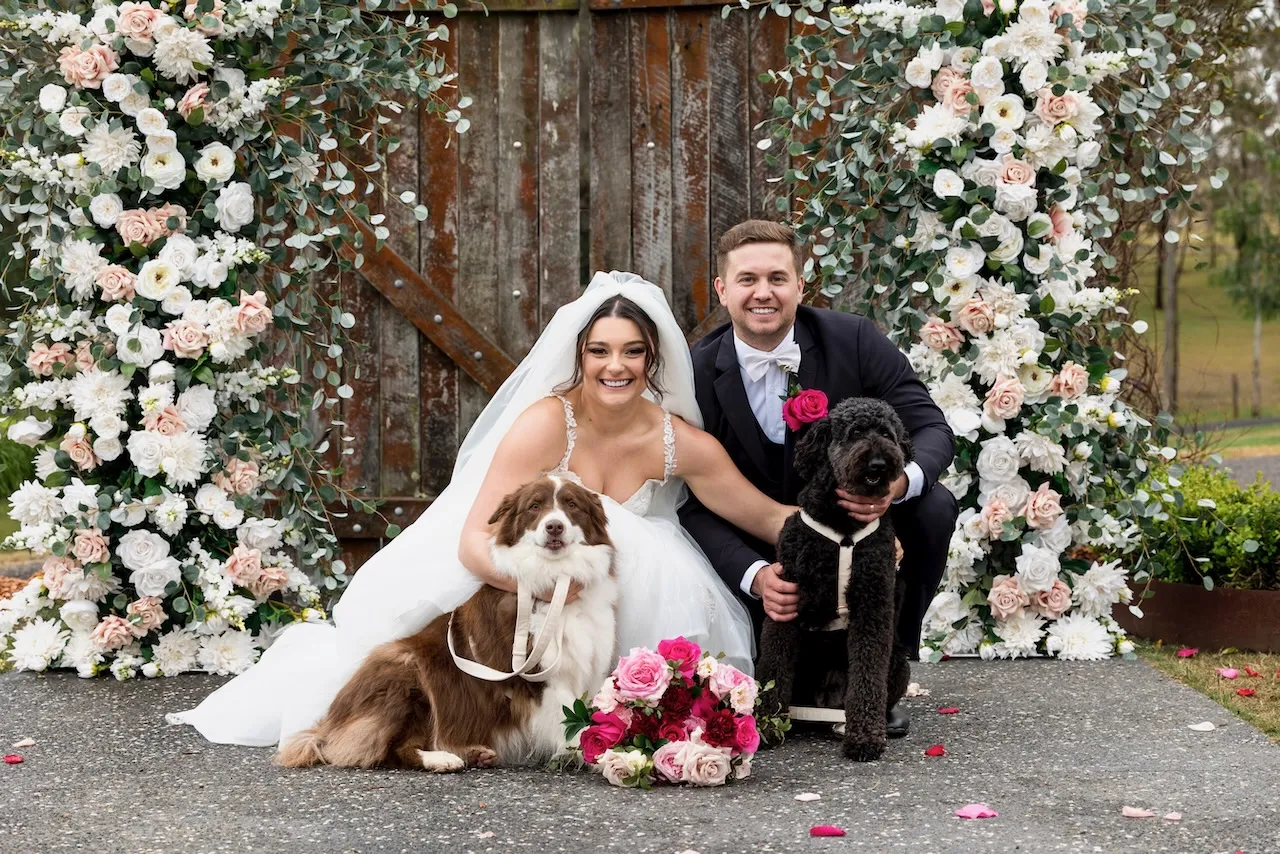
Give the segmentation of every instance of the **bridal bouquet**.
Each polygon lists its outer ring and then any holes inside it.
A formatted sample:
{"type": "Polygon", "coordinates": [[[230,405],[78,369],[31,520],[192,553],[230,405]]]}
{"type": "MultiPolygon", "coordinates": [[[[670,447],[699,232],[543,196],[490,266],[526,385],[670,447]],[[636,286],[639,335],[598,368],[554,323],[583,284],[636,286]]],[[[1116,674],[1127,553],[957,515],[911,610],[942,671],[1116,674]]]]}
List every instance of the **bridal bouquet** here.
{"type": "Polygon", "coordinates": [[[697,644],[682,637],[660,641],[657,652],[635,647],[618,664],[589,705],[581,700],[564,709],[567,740],[578,734],[582,758],[615,786],[647,788],[657,783],[715,786],[749,777],[752,760],[761,740],[754,711],[761,688],[753,678],[710,655],[704,655],[697,644]]]}

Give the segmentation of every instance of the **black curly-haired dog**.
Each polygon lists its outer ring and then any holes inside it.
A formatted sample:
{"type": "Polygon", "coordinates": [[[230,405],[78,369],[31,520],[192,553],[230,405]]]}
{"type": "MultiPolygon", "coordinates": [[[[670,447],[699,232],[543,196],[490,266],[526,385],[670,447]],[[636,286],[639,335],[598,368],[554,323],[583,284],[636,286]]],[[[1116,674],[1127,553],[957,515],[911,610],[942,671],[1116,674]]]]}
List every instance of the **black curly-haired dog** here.
{"type": "Polygon", "coordinates": [[[794,469],[808,484],[798,493],[801,510],[785,523],[777,546],[782,578],[799,584],[798,617],[785,623],[765,618],[756,675],[762,683],[775,682],[763,705],[768,714],[786,713],[790,706],[797,665],[801,663],[827,693],[835,689],[845,711],[844,754],[857,762],[878,759],[886,748],[885,715],[905,694],[909,676],[907,653],[895,640],[896,612],[902,596],[896,570],[894,530],[887,512],[871,532],[837,504],[836,488],[867,497],[884,497],[914,453],[910,437],[892,406],[875,398],[852,398],[839,403],[825,419],[810,424],[796,446],[794,469]],[[852,543],[852,560],[843,597],[847,615],[840,610],[840,552],[852,543]]]}

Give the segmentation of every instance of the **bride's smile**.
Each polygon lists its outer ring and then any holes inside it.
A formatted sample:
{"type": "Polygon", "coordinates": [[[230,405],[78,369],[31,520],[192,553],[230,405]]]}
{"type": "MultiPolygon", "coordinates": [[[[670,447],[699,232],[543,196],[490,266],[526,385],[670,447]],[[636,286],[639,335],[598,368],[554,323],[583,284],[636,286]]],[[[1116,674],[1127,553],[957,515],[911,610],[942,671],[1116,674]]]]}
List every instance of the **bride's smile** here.
{"type": "Polygon", "coordinates": [[[640,397],[648,385],[644,382],[647,366],[648,348],[637,325],[627,318],[605,317],[597,320],[590,330],[589,340],[585,343],[583,356],[584,394],[589,387],[601,404],[612,407],[630,402],[640,397]]]}

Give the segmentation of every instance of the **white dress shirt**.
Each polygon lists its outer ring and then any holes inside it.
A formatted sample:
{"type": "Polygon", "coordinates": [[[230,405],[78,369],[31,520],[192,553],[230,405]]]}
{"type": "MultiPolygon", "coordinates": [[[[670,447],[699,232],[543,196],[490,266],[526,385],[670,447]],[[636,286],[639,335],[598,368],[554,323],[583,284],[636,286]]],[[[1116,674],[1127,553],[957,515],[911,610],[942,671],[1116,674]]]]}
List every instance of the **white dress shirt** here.
{"type": "MultiPolygon", "coordinates": [[[[745,343],[734,334],[734,344],[742,380],[749,404],[757,422],[768,439],[776,444],[785,444],[787,426],[782,417],[782,408],[788,385],[787,372],[776,362],[769,364],[762,377],[752,379],[744,362],[754,356],[757,362],[763,353],[745,343]]],[[[908,492],[897,503],[918,497],[922,493],[924,481],[923,471],[916,462],[910,461],[903,472],[908,478],[908,492]]],[[[741,589],[745,594],[758,598],[751,590],[756,574],[769,563],[761,559],[746,570],[741,582],[741,589]]],[[[795,349],[794,325],[773,352],[795,349]]]]}

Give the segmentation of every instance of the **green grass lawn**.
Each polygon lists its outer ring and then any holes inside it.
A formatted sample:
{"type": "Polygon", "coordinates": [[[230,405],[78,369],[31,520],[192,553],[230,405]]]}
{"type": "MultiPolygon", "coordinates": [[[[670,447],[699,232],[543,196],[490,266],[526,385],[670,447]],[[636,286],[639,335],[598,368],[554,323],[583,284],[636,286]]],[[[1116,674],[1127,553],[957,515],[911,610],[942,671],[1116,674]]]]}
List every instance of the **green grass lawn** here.
{"type": "Polygon", "coordinates": [[[1178,658],[1177,647],[1142,641],[1137,641],[1137,652],[1139,656],[1179,682],[1193,688],[1260,729],[1274,740],[1280,741],[1280,655],[1226,650],[1219,652],[1204,650],[1189,658],[1178,658]],[[1239,671],[1235,679],[1227,679],[1219,674],[1218,668],[1230,668],[1239,671]],[[1260,675],[1255,677],[1247,674],[1245,667],[1251,668],[1260,675]],[[1255,692],[1249,696],[1241,696],[1238,692],[1242,690],[1255,692]]]}

